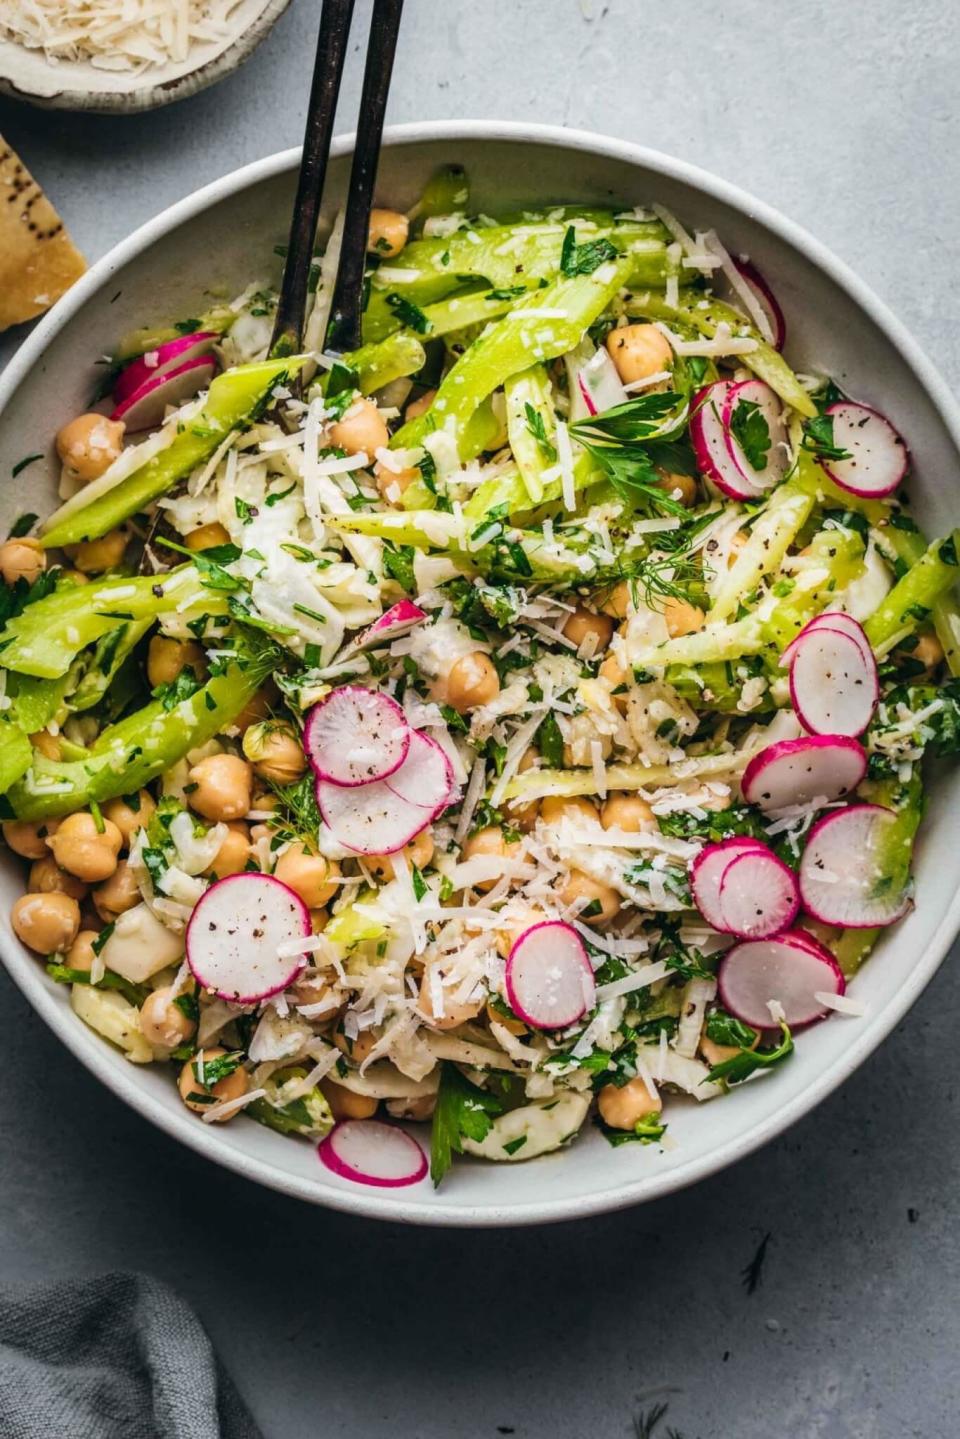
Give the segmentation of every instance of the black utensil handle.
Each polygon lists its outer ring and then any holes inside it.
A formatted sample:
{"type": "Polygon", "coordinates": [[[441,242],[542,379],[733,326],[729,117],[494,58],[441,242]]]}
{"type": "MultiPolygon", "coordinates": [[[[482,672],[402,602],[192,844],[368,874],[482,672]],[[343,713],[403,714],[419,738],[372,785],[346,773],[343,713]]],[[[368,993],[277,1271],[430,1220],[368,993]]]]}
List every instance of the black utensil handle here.
{"type": "Polygon", "coordinates": [[[328,346],[342,351],[360,348],[364,281],[369,223],[389,90],[404,0],[374,0],[358,127],[343,232],[340,262],[333,294],[327,337],[328,346]]]}
{"type": "Polygon", "coordinates": [[[314,72],[308,107],[298,185],[291,221],[287,251],[270,352],[273,357],[297,353],[302,347],[307,294],[318,219],[355,0],[323,0],[314,72]]]}

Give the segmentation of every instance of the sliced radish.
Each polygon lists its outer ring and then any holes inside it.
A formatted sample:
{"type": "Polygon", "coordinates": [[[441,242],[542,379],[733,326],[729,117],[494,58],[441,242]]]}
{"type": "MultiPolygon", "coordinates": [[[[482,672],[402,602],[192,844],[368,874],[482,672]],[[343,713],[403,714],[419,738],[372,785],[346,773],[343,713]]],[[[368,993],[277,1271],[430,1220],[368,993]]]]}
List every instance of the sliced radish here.
{"type": "Polygon", "coordinates": [[[780,306],[771,288],[759,270],[749,261],[732,257],[734,265],[766,316],[772,343],[778,351],[782,351],[786,338],[786,322],[780,306]]]}
{"type": "Polygon", "coordinates": [[[828,407],[825,413],[833,419],[833,440],[835,447],[849,452],[850,458],[843,460],[822,460],[821,464],[831,478],[844,489],[860,497],[881,497],[891,494],[903,479],[909,463],[909,455],[905,441],[885,417],[870,407],[850,401],[840,401],[828,407]]]}
{"type": "Polygon", "coordinates": [[[781,668],[789,669],[799,641],[811,630],[822,626],[843,632],[856,641],[867,656],[872,654],[870,643],[862,626],[852,615],[842,611],[831,610],[822,612],[809,621],[782,653],[779,662],[781,668]]]}
{"type": "Polygon", "coordinates": [[[723,955],[718,972],[719,996],[725,1009],[754,1028],[769,1029],[774,1027],[770,1004],[780,1004],[786,1022],[792,1029],[822,1019],[829,1012],[816,995],[825,993],[844,994],[845,978],[832,954],[804,930],[789,930],[771,938],[745,941],[734,946],[723,955]]]}
{"type": "Polygon", "coordinates": [[[760,841],[748,836],[735,836],[722,841],[705,845],[692,863],[691,872],[691,888],[695,904],[704,918],[714,928],[726,933],[727,925],[720,908],[720,886],[724,872],[734,859],[751,851],[769,852],[760,841]]]}
{"type": "Polygon", "coordinates": [[[795,642],[789,677],[791,700],[797,716],[808,731],[818,735],[858,736],[868,727],[880,696],[876,663],[872,651],[863,649],[858,640],[848,633],[822,624],[810,628],[795,642]]]}
{"type": "Polygon", "coordinates": [[[389,643],[405,635],[426,619],[426,613],[409,599],[403,599],[391,607],[383,614],[348,647],[353,651],[372,649],[389,643]]]}
{"type": "Polygon", "coordinates": [[[768,490],[783,479],[792,462],[783,407],[776,393],[763,380],[753,379],[729,385],[721,414],[727,452],[744,484],[762,492],[768,490]],[[752,465],[734,434],[732,426],[734,417],[740,405],[755,405],[766,423],[770,440],[763,468],[757,468],[752,465]]]}
{"type": "Polygon", "coordinates": [[[319,778],[316,783],[316,796],[323,820],[337,842],[356,853],[378,855],[398,852],[428,825],[435,812],[401,797],[383,781],[356,786],[345,786],[319,778]]]}
{"type": "Polygon", "coordinates": [[[149,378],[115,408],[110,418],[125,423],[128,432],[136,432],[157,426],[162,422],[167,408],[181,405],[209,386],[217,367],[212,358],[201,356],[185,362],[161,375],[149,378]]]}
{"type": "Polygon", "coordinates": [[[727,496],[736,500],[748,501],[760,498],[764,491],[746,480],[727,450],[723,413],[732,382],[720,381],[703,388],[694,396],[689,432],[698,470],[727,496]]]}
{"type": "Polygon", "coordinates": [[[741,784],[742,793],[747,802],[767,811],[810,802],[816,799],[832,802],[853,792],[866,775],[868,755],[858,741],[850,737],[813,735],[772,744],[753,757],[745,768],[741,784]]]}
{"type": "Polygon", "coordinates": [[[311,934],[310,915],[306,905],[294,891],[273,876],[252,872],[229,876],[210,885],[195,906],[186,930],[186,956],[191,971],[201,987],[233,1003],[254,1004],[286,989],[306,962],[303,953],[281,954],[281,947],[287,948],[311,934]]]}
{"type": "Polygon", "coordinates": [[[119,405],[130,398],[134,392],[148,381],[165,375],[186,362],[209,354],[220,337],[217,333],[200,331],[179,337],[158,346],[135,359],[121,370],[114,383],[113,396],[115,404],[119,405]]]}
{"type": "Polygon", "coordinates": [[[792,870],[771,851],[758,849],[741,853],[730,861],[722,873],[719,896],[720,908],[725,930],[744,938],[767,938],[780,932],[791,924],[799,911],[800,899],[796,878],[792,870]]]}
{"type": "Polygon", "coordinates": [[[533,926],[522,933],[512,946],[505,970],[505,985],[508,1002],[519,1018],[534,1028],[542,1030],[563,1029],[575,1023],[595,1002],[594,976],[583,940],[575,927],[560,921],[547,921],[533,926]]]}
{"type": "Polygon", "coordinates": [[[421,1146],[409,1135],[400,1129],[377,1120],[348,1120],[338,1123],[318,1146],[318,1157],[335,1175],[358,1183],[387,1188],[403,1187],[420,1182],[427,1174],[427,1161],[421,1146]]]}
{"type": "Polygon", "coordinates": [[[585,365],[578,370],[577,379],[579,390],[589,415],[594,416],[627,402],[629,398],[610,355],[605,348],[599,348],[585,365]]]}
{"type": "Polygon", "coordinates": [[[433,818],[457,797],[458,791],[451,762],[439,743],[432,738],[418,731],[411,731],[409,752],[402,765],[385,782],[390,790],[406,802],[430,811],[433,818]]]}
{"type": "Polygon", "coordinates": [[[390,696],[358,686],[348,685],[335,690],[307,713],[304,730],[304,745],[311,765],[318,778],[339,786],[354,787],[385,779],[402,765],[409,751],[411,735],[403,710],[390,696]]]}
{"type": "Polygon", "coordinates": [[[801,862],[799,876],[801,896],[805,907],[814,917],[827,923],[852,928],[870,928],[890,925],[900,918],[910,906],[910,889],[889,893],[890,864],[884,862],[884,853],[893,838],[891,828],[896,822],[896,814],[885,807],[872,804],[857,804],[824,817],[812,828],[801,862]]]}

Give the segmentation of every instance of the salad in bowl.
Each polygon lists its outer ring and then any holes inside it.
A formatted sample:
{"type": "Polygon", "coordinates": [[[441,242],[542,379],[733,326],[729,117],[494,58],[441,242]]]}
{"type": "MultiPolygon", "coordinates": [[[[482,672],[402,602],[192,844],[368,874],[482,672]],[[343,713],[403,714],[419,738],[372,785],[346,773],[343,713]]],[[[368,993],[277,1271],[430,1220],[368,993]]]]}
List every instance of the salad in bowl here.
{"type": "Polygon", "coordinates": [[[859,1014],[855,977],[882,931],[912,907],[911,854],[924,807],[924,758],[960,749],[960,624],[956,535],[924,536],[909,513],[907,443],[883,415],[820,373],[795,373],[782,356],[787,324],[769,277],[663,208],[557,207],[490,216],[471,212],[466,176],[443,170],[410,213],[373,211],[363,348],[343,355],[324,348],[339,228],[317,256],[303,353],[270,353],[276,290],[260,278],[233,301],[118,340],[91,408],[58,431],[62,503],[51,516],[22,515],[0,552],[2,578],[0,800],[5,842],[27,865],[10,923],[84,1022],[136,1064],[164,1064],[198,1125],[256,1122],[318,1147],[319,1159],[346,1182],[393,1187],[443,1180],[457,1155],[513,1164],[561,1149],[592,1123],[616,1146],[671,1147],[671,1108],[729,1098],[745,1083],[774,1083],[810,1025],[859,1014]]]}

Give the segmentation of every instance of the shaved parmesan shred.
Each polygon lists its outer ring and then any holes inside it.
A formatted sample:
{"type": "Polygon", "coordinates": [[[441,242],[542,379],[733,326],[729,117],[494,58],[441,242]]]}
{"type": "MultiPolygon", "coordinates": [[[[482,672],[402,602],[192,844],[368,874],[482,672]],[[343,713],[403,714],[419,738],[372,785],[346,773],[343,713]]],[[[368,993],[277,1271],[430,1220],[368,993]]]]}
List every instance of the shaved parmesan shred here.
{"type": "Polygon", "coordinates": [[[563,502],[566,509],[573,512],[576,508],[576,497],[572,447],[566,423],[558,419],[556,423],[556,431],[555,435],[558,460],[561,472],[561,481],[563,502]]]}
{"type": "Polygon", "coordinates": [[[222,46],[235,38],[237,27],[232,19],[242,0],[178,0],[171,4],[158,4],[156,0],[29,0],[28,4],[0,6],[0,35],[33,50],[42,50],[49,62],[88,60],[99,69],[140,73],[169,64],[183,64],[195,46],[222,46]]]}

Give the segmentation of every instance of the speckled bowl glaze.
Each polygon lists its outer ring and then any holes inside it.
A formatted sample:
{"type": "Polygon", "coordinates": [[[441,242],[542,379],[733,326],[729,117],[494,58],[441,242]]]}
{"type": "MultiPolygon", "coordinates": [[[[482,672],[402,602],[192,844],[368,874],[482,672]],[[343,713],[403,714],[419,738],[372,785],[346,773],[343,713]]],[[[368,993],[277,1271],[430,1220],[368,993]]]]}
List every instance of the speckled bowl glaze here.
{"type": "MultiPolygon", "coordinates": [[[[941,962],[960,924],[960,856],[955,839],[960,772],[955,766],[930,787],[930,805],[917,852],[917,902],[914,911],[884,938],[851,991],[869,1007],[866,1018],[835,1018],[804,1033],[789,1066],[727,1098],[699,1106],[692,1100],[670,1102],[669,1150],[631,1145],[613,1149],[591,1129],[567,1151],[525,1164],[459,1163],[436,1193],[427,1181],[403,1190],[378,1190],[349,1183],[322,1167],[311,1145],[277,1135],[241,1117],[224,1127],[205,1126],[183,1107],[167,1069],[133,1067],[73,1016],[65,989],[52,983],[12,935],[7,915],[23,884],[22,864],[4,856],[0,902],[0,952],[7,969],[41,1016],[85,1065],[146,1118],[214,1162],[301,1199],[376,1218],[450,1226],[521,1224],[584,1217],[659,1197],[715,1173],[782,1132],[837,1088],[901,1020],[941,962]]],[[[383,202],[409,208],[435,167],[453,161],[467,166],[477,209],[488,211],[557,200],[640,203],[658,199],[695,227],[716,227],[731,250],[750,254],[776,289],[789,323],[788,356],[797,366],[831,372],[853,395],[883,409],[909,441],[916,468],[910,491],[927,532],[942,532],[955,524],[960,414],[945,385],[901,325],[857,278],[805,232],[733,186],[671,158],[624,143],[566,129],[476,122],[404,126],[387,133],[378,187],[383,202]]],[[[6,475],[19,457],[46,447],[48,455],[3,490],[0,524],[26,509],[42,511],[54,505],[53,433],[64,420],[87,406],[94,361],[128,328],[197,312],[212,287],[232,294],[269,272],[272,246],[284,237],[299,155],[291,150],[243,168],[165,211],[102,259],[39,324],[0,380],[0,468],[6,475]]],[[[327,205],[336,206],[345,187],[352,141],[337,142],[327,205]]]]}
{"type": "Polygon", "coordinates": [[[125,113],[150,110],[187,97],[223,78],[246,60],[260,44],[289,5],[291,0],[242,0],[231,17],[230,36],[223,41],[195,46],[186,60],[155,67],[140,75],[104,70],[85,60],[49,63],[42,51],[28,49],[13,41],[0,39],[0,93],[46,108],[107,113],[125,113]]]}

